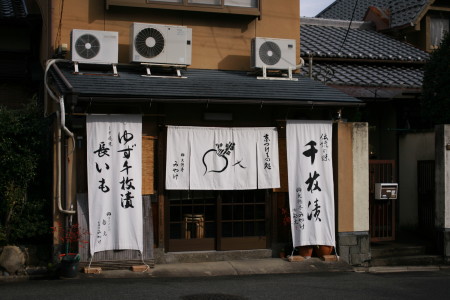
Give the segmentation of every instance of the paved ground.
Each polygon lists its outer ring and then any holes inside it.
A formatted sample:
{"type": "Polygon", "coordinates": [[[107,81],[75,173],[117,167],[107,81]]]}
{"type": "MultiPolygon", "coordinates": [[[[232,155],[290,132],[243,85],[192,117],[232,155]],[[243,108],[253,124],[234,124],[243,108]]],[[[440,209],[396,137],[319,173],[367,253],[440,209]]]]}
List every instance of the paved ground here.
{"type": "MultiPolygon", "coordinates": [[[[373,267],[369,268],[359,267],[353,267],[343,261],[331,262],[326,262],[316,258],[312,258],[308,260],[300,262],[290,262],[286,260],[278,258],[268,258],[264,259],[255,259],[226,261],[191,263],[163,264],[156,264],[155,267],[143,272],[134,272],[130,270],[103,270],[98,274],[87,274],[80,272],[76,278],[129,278],[152,277],[193,277],[247,275],[268,274],[283,274],[306,273],[329,272],[357,272],[380,273],[408,272],[450,270],[450,266],[413,266],[391,267],[373,267]]],[[[48,277],[48,273],[42,268],[40,271],[20,276],[0,276],[0,281],[20,281],[48,277]]]]}
{"type": "Polygon", "coordinates": [[[128,299],[177,300],[242,300],[259,299],[263,300],[272,299],[330,299],[337,300],[362,299],[366,300],[395,299],[416,300],[429,299],[448,299],[450,292],[450,272],[439,271],[437,272],[412,272],[376,274],[370,273],[344,272],[332,272],[289,274],[267,274],[263,275],[200,277],[179,277],[115,278],[78,279],[56,280],[33,280],[20,282],[0,283],[0,299],[5,300],[37,300],[41,299],[50,300],[77,300],[81,299],[118,300],[128,299]]]}

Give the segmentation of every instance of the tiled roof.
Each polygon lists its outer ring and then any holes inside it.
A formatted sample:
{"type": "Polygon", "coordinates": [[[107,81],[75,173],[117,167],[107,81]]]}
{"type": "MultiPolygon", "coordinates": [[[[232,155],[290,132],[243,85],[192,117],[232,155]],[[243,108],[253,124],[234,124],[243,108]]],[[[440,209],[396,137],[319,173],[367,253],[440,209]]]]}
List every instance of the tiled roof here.
{"type": "Polygon", "coordinates": [[[248,103],[256,102],[276,104],[283,104],[322,103],[341,103],[360,104],[359,100],[311,79],[297,75],[298,81],[280,80],[259,80],[254,76],[242,71],[232,71],[189,69],[182,72],[184,79],[178,78],[144,77],[145,69],[118,67],[119,76],[93,75],[95,71],[84,71],[90,75],[81,75],[73,74],[73,66],[69,64],[58,64],[61,73],[54,72],[53,76],[56,80],[59,90],[64,94],[74,94],[80,97],[106,97],[112,99],[118,99],[131,98],[143,101],[169,99],[185,101],[212,100],[225,100],[232,103],[234,101],[248,103]]]}
{"type": "MultiPolygon", "coordinates": [[[[354,86],[378,87],[399,88],[421,88],[423,77],[423,68],[419,66],[408,66],[376,64],[352,64],[344,63],[326,64],[322,62],[313,63],[313,78],[319,81],[325,82],[328,84],[354,86]]],[[[302,70],[308,76],[309,68],[306,64],[302,70]]]]}
{"type": "MultiPolygon", "coordinates": [[[[315,17],[320,18],[332,19],[347,20],[351,20],[356,1],[359,1],[354,15],[353,20],[362,21],[364,17],[369,6],[383,7],[387,7],[387,5],[390,0],[336,0],[322,11],[315,17]]],[[[404,0],[397,0],[402,1],[404,0]]]]}
{"type": "Polygon", "coordinates": [[[391,12],[391,22],[390,26],[392,28],[416,22],[416,19],[420,13],[428,3],[430,1],[424,0],[410,0],[406,1],[391,0],[389,3],[389,8],[391,12]]]}
{"type": "MultiPolygon", "coordinates": [[[[420,13],[431,0],[358,0],[358,4],[354,16],[353,20],[362,21],[366,13],[369,6],[375,6],[380,8],[389,9],[391,16],[391,28],[414,23],[420,13]]],[[[321,18],[345,20],[351,20],[354,7],[357,0],[336,0],[315,17],[321,18]]]]}
{"type": "Polygon", "coordinates": [[[348,29],[349,22],[343,21],[308,18],[301,18],[301,55],[308,64],[301,69],[309,77],[308,55],[313,57],[313,78],[328,84],[352,86],[366,86],[396,88],[421,88],[423,79],[423,65],[429,58],[429,54],[412,46],[367,28],[367,23],[359,22],[352,22],[352,28],[348,29]],[[341,49],[347,30],[348,34],[345,44],[341,49]],[[331,60],[319,60],[327,57],[331,60]]]}
{"type": "Polygon", "coordinates": [[[15,18],[25,18],[28,14],[27,8],[25,3],[24,0],[0,0],[0,19],[15,18]]]}
{"type": "MultiPolygon", "coordinates": [[[[303,58],[311,54],[315,57],[342,58],[349,58],[379,60],[398,61],[425,61],[429,58],[429,54],[412,46],[375,31],[362,29],[350,28],[346,41],[343,47],[341,47],[346,35],[348,29],[344,26],[340,27],[330,26],[308,25],[307,19],[302,18],[301,25],[301,54],[303,58]]],[[[329,20],[327,24],[332,24],[334,20],[329,20]]]]}

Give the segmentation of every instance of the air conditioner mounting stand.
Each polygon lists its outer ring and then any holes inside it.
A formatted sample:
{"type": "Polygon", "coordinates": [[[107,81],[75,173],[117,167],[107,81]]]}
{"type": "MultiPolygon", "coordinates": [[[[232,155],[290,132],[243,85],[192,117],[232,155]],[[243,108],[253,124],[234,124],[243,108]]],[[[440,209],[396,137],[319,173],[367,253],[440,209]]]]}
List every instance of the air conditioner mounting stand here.
{"type": "Polygon", "coordinates": [[[298,78],[293,78],[292,73],[293,69],[290,67],[289,66],[288,72],[288,76],[286,77],[280,77],[268,76],[267,67],[263,65],[262,70],[263,76],[258,76],[257,79],[274,80],[285,80],[298,81],[298,78]]]}
{"type": "Polygon", "coordinates": [[[140,64],[144,66],[146,70],[146,74],[140,76],[146,77],[150,77],[169,78],[182,78],[184,79],[188,77],[186,77],[181,75],[181,69],[186,68],[186,66],[185,65],[165,64],[142,63],[140,64]],[[151,72],[151,67],[154,67],[152,66],[167,68],[171,68],[176,71],[174,75],[169,75],[165,76],[161,75],[153,75],[151,72]]]}
{"type": "MultiPolygon", "coordinates": [[[[74,65],[74,74],[78,75],[82,75],[84,73],[80,73],[79,70],[79,63],[77,61],[73,61],[74,65]]],[[[118,65],[113,63],[112,65],[111,63],[113,74],[113,76],[118,76],[117,66],[118,65]]]]}

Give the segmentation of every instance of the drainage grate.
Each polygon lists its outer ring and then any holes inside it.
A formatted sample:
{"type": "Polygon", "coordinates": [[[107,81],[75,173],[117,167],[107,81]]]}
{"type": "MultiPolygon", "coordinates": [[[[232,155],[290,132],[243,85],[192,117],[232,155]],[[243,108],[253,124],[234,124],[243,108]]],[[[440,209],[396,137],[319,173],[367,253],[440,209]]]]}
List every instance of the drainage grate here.
{"type": "Polygon", "coordinates": [[[224,294],[192,294],[194,295],[190,295],[182,296],[181,299],[184,300],[248,300],[248,298],[240,296],[224,294]]]}

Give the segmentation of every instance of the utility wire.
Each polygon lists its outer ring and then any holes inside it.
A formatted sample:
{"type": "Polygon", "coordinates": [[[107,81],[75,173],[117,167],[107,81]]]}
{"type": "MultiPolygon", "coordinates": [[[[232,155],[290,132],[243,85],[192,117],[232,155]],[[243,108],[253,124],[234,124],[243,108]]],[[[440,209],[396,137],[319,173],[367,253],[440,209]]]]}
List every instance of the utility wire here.
{"type": "Polygon", "coordinates": [[[348,27],[346,33],[345,37],[340,47],[338,52],[340,52],[344,46],[346,42],[349,32],[351,28],[352,23],[354,19],[354,17],[356,10],[358,2],[358,0],[356,0],[353,10],[350,22],[348,27]]]}
{"type": "MultiPolygon", "coordinates": [[[[352,14],[349,24],[348,28],[347,28],[345,36],[343,41],[338,51],[339,54],[342,50],[345,44],[348,37],[355,14],[358,3],[358,0],[356,0],[355,3],[352,14]]],[[[329,69],[329,67],[327,64],[327,69],[326,67],[324,82],[326,83],[328,80],[328,75],[331,73],[329,69]]]]}

